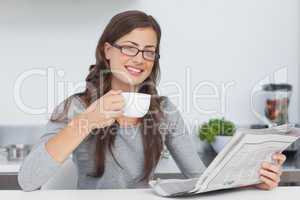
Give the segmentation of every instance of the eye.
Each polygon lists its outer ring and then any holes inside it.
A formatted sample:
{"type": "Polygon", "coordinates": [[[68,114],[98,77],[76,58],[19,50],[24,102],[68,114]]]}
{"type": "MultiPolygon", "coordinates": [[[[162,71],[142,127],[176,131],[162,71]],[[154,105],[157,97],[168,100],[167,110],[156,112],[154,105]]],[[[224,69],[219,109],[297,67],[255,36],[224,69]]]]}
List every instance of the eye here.
{"type": "Polygon", "coordinates": [[[134,52],[138,49],[136,47],[130,46],[122,46],[123,49],[127,51],[132,51],[134,52]]]}
{"type": "Polygon", "coordinates": [[[127,55],[131,56],[135,56],[137,54],[138,50],[137,48],[130,46],[122,46],[122,52],[127,55]]]}
{"type": "Polygon", "coordinates": [[[145,51],[145,55],[152,57],[154,57],[156,53],[154,52],[156,51],[145,51]]]}

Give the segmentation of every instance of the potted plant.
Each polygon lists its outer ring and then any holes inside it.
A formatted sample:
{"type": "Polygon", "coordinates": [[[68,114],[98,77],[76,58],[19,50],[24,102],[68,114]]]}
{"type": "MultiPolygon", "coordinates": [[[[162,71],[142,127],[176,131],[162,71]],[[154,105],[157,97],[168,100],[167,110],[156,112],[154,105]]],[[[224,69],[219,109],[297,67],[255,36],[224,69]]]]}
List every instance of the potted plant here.
{"type": "Polygon", "coordinates": [[[212,145],[212,146],[218,154],[221,150],[227,143],[231,138],[235,132],[236,128],[233,122],[226,120],[223,118],[220,119],[214,118],[205,123],[203,123],[199,129],[199,138],[203,141],[205,141],[212,145]]]}

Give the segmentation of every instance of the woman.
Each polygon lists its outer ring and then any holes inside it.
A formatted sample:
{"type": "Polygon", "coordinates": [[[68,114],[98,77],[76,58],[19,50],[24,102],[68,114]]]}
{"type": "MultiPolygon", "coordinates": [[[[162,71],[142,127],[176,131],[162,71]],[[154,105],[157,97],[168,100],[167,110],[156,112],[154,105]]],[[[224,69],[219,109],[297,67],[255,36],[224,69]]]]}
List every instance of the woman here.
{"type": "MultiPolygon", "coordinates": [[[[103,32],[96,49],[96,64],[91,66],[86,81],[86,90],[81,93],[75,94],[67,99],[55,109],[47,126],[47,131],[25,160],[19,172],[18,181],[23,190],[28,191],[36,190],[55,174],[65,160],[72,154],[72,158],[77,167],[78,173],[78,189],[129,188],[148,187],[148,182],[152,177],[165,143],[183,174],[188,178],[197,177],[204,171],[205,167],[191,144],[182,118],[176,107],[166,98],[158,97],[156,87],[160,72],[159,59],[161,32],[159,25],[151,16],[139,11],[127,11],[113,17],[103,32]],[[124,100],[121,94],[122,91],[130,91],[151,94],[151,104],[148,112],[143,118],[129,118],[122,115],[122,109],[124,105],[124,100]]],[[[265,163],[260,170],[262,183],[256,186],[263,189],[270,189],[277,186],[281,175],[280,168],[285,159],[283,154],[277,154],[273,157],[279,164],[265,163]]]]}

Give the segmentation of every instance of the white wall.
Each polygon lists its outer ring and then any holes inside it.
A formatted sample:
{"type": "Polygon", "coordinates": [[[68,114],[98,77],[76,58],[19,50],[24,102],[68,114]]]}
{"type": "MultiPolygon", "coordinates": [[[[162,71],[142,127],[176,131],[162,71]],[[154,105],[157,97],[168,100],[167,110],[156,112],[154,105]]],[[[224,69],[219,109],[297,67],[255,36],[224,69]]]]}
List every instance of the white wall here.
{"type": "MultiPolygon", "coordinates": [[[[172,0],[156,1],[137,0],[67,1],[39,1],[29,0],[19,1],[0,0],[0,63],[1,69],[0,90],[2,91],[0,120],[0,124],[21,124],[44,123],[47,119],[53,108],[66,94],[58,94],[57,89],[64,83],[79,85],[83,83],[89,65],[94,63],[94,50],[99,37],[105,25],[114,14],[129,9],[141,9],[153,15],[160,23],[163,31],[161,59],[162,79],[159,87],[161,94],[172,96],[173,101],[180,107],[185,119],[192,121],[197,120],[201,122],[212,116],[224,116],[240,124],[247,124],[259,122],[250,108],[251,91],[259,81],[267,77],[273,78],[274,72],[283,67],[287,68],[288,82],[292,84],[294,89],[291,105],[291,120],[298,123],[300,109],[299,100],[299,38],[299,16],[300,6],[298,0],[225,0],[176,1],[172,0]],[[21,88],[22,100],[29,106],[37,108],[49,105],[48,112],[35,115],[24,112],[14,99],[14,87],[18,78],[23,72],[34,69],[47,71],[47,67],[52,67],[47,74],[55,73],[55,88],[51,82],[47,91],[46,76],[36,75],[26,79],[21,88]],[[211,114],[205,114],[193,105],[193,90],[205,81],[217,86],[220,94],[222,84],[228,85],[232,83],[226,94],[227,98],[225,110],[219,105],[223,98],[202,100],[197,102],[198,107],[217,111],[211,114]],[[181,100],[174,96],[176,91],[175,84],[180,86],[182,91],[181,100]],[[65,71],[62,75],[59,71],[65,71]]],[[[213,94],[211,88],[201,87],[197,93],[213,94]]]]}

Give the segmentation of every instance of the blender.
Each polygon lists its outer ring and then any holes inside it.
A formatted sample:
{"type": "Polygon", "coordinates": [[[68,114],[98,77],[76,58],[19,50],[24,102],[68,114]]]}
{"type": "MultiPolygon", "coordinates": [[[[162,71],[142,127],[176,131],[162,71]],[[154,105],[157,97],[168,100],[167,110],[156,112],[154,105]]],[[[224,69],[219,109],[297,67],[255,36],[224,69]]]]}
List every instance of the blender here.
{"type": "Polygon", "coordinates": [[[275,84],[271,84],[262,85],[264,86],[262,88],[266,95],[265,108],[264,110],[265,116],[272,124],[279,125],[288,124],[289,122],[288,109],[292,92],[292,86],[289,84],[275,84]]]}

